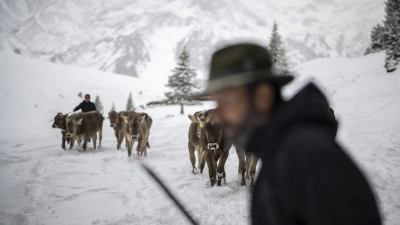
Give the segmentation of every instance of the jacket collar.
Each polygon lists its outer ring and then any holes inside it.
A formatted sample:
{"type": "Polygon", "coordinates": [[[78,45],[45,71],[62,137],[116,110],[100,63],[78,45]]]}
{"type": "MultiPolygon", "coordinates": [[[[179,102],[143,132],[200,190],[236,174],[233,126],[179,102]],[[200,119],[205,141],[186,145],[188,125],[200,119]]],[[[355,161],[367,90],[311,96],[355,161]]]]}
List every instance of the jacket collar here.
{"type": "Polygon", "coordinates": [[[270,122],[268,125],[258,128],[253,134],[248,143],[247,149],[260,157],[265,154],[268,154],[264,151],[269,151],[269,155],[272,146],[278,143],[282,133],[289,128],[289,127],[299,123],[316,123],[323,124],[332,130],[332,139],[336,135],[337,129],[337,122],[330,118],[328,114],[329,106],[326,98],[318,88],[312,83],[310,83],[301,90],[290,100],[286,102],[283,102],[272,112],[270,122]]]}

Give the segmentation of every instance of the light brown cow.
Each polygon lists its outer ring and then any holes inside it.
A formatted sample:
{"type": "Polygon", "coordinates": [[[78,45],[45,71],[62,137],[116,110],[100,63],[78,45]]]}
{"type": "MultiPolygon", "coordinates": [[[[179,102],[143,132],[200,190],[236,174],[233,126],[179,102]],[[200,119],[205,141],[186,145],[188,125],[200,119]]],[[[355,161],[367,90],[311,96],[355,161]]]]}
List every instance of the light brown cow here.
{"type": "Polygon", "coordinates": [[[79,140],[83,140],[83,150],[86,151],[88,139],[91,138],[93,139],[93,148],[96,149],[97,133],[99,133],[99,147],[101,147],[102,133],[102,129],[104,117],[97,111],[90,111],[92,112],[80,113],[74,113],[67,117],[67,134],[66,136],[68,140],[74,137],[79,140]]]}
{"type": "Polygon", "coordinates": [[[114,133],[117,140],[117,149],[118,151],[121,147],[122,142],[125,136],[124,132],[124,128],[123,119],[120,118],[120,114],[124,112],[124,111],[119,112],[113,111],[111,111],[107,114],[109,115],[110,123],[110,128],[111,126],[114,130],[114,133]]]}
{"type": "Polygon", "coordinates": [[[151,148],[150,147],[148,139],[150,134],[150,130],[152,125],[152,118],[148,114],[144,113],[138,113],[134,112],[128,116],[120,114],[124,121],[125,131],[125,136],[126,146],[128,150],[128,156],[131,157],[132,151],[133,146],[136,141],[138,142],[137,149],[137,155],[143,156],[147,156],[147,148],[151,148]]]}
{"type": "Polygon", "coordinates": [[[199,164],[200,173],[202,173],[206,161],[208,167],[211,186],[214,186],[217,182],[217,186],[221,186],[222,178],[226,184],[226,174],[224,166],[229,155],[229,150],[233,144],[231,142],[223,138],[223,125],[219,120],[214,114],[213,110],[209,110],[204,113],[205,120],[203,121],[193,117],[189,117],[192,122],[199,123],[201,128],[200,131],[200,146],[202,151],[199,164]]]}
{"type": "MultiPolygon", "coordinates": [[[[67,132],[66,119],[68,115],[69,114],[62,114],[60,111],[54,118],[54,123],[52,124],[52,128],[56,128],[61,129],[62,139],[62,144],[61,146],[65,151],[66,147],[66,134],[67,132]]],[[[70,143],[70,145],[69,149],[72,149],[74,145],[75,139],[74,137],[69,143],[70,143]]]]}
{"type": "Polygon", "coordinates": [[[202,157],[202,155],[203,151],[201,151],[200,140],[201,126],[200,122],[204,123],[205,116],[204,115],[206,111],[206,110],[197,112],[193,115],[188,115],[189,119],[192,121],[190,125],[189,127],[188,136],[188,144],[189,156],[192,166],[192,173],[197,174],[198,170],[196,166],[196,160],[195,151],[197,151],[198,155],[198,162],[200,166],[200,157],[202,157]]]}

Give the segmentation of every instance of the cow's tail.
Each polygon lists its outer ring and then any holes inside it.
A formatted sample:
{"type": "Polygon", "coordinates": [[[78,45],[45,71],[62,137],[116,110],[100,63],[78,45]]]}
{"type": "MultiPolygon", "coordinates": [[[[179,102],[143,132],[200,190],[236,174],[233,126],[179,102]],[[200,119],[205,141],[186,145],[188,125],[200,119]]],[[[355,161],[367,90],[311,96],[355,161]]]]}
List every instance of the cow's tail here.
{"type": "Polygon", "coordinates": [[[149,149],[150,147],[150,145],[148,141],[147,141],[146,145],[149,149]]]}

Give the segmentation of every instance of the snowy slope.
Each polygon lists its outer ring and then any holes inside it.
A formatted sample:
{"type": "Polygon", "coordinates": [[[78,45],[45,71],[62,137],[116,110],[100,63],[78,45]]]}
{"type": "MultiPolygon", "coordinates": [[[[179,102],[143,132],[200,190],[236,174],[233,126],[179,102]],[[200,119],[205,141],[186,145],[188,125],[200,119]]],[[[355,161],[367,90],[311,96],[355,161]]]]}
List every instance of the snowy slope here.
{"type": "MultiPolygon", "coordinates": [[[[150,146],[147,158],[128,158],[125,148],[120,151],[115,150],[116,141],[107,119],[104,125],[103,149],[84,152],[78,149],[63,151],[60,146],[61,138],[60,130],[51,128],[52,119],[57,112],[68,112],[81,100],[76,96],[79,91],[100,95],[107,112],[114,101],[118,110],[122,110],[130,90],[137,105],[161,96],[164,84],[125,76],[112,75],[89,70],[73,68],[30,59],[6,52],[0,52],[0,103],[3,107],[0,111],[0,224],[187,224],[186,220],[137,164],[137,159],[151,166],[201,224],[246,224],[249,220],[249,195],[246,187],[241,187],[236,175],[238,160],[233,148],[226,164],[227,186],[210,188],[207,174],[192,175],[187,148],[187,130],[190,122],[187,117],[179,115],[179,107],[174,106],[149,108],[145,110],[154,120],[150,138],[150,146]]],[[[400,73],[386,74],[381,66],[383,54],[376,54],[354,59],[319,59],[295,67],[299,76],[293,84],[285,90],[286,96],[290,96],[312,78],[323,87],[331,101],[340,122],[340,127],[338,139],[361,167],[372,184],[380,202],[386,225],[395,225],[400,223],[400,144],[398,136],[400,127],[398,115],[400,108],[400,73]]],[[[212,102],[202,106],[186,107],[186,113],[192,113],[198,110],[212,107],[212,102]]]]}
{"type": "Polygon", "coordinates": [[[108,1],[104,0],[76,0],[48,1],[30,0],[8,1],[2,0],[0,4],[0,49],[20,49],[24,55],[70,65],[143,77],[149,76],[164,79],[174,65],[174,60],[185,44],[193,57],[192,63],[202,74],[206,71],[208,55],[217,47],[226,44],[231,40],[256,41],[266,46],[270,36],[273,22],[277,21],[287,49],[290,60],[295,64],[321,57],[349,57],[362,55],[369,43],[369,32],[373,26],[384,18],[384,0],[282,0],[278,1],[266,0],[231,1],[227,0],[210,1],[186,0],[133,1],[129,0],[108,1]]]}

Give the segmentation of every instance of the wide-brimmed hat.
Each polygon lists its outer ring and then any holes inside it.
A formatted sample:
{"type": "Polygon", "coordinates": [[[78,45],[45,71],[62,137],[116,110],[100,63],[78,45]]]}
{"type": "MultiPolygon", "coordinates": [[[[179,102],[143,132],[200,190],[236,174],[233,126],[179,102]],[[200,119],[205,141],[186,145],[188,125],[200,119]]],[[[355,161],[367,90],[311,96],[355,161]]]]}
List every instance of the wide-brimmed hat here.
{"type": "Polygon", "coordinates": [[[273,83],[280,87],[287,84],[293,80],[293,76],[286,74],[281,74],[274,70],[272,61],[267,49],[255,44],[238,44],[226,47],[215,52],[212,57],[208,83],[206,88],[201,95],[204,96],[226,89],[261,81],[265,81],[273,83]]]}

